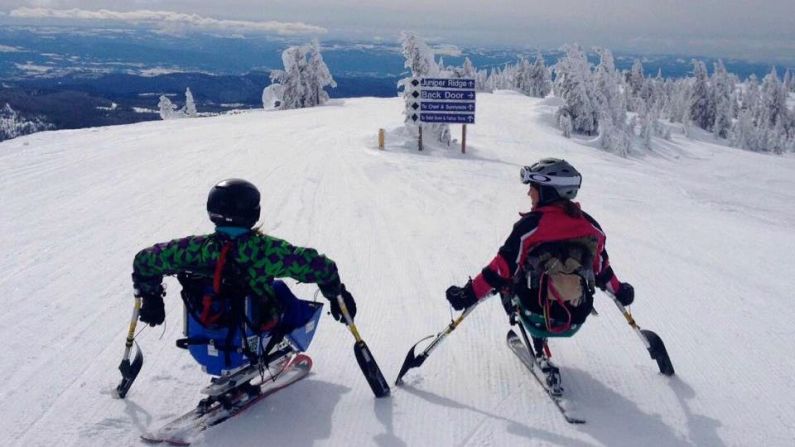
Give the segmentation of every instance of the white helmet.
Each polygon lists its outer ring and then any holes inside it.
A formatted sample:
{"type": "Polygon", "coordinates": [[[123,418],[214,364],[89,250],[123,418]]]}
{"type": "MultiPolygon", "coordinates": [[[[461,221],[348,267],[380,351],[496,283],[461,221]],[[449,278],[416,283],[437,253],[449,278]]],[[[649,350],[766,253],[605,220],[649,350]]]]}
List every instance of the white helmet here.
{"type": "Polygon", "coordinates": [[[545,205],[561,199],[566,199],[570,200],[575,198],[582,182],[582,176],[573,166],[564,160],[553,158],[545,158],[529,166],[522,167],[520,173],[523,184],[531,184],[537,187],[540,194],[539,205],[545,205]]]}

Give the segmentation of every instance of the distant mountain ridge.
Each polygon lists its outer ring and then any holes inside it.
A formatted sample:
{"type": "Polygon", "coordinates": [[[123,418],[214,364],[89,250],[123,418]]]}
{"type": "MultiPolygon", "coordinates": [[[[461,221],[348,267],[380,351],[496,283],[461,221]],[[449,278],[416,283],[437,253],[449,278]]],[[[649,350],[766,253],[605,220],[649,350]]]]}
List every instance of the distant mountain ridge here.
{"type": "MultiPolygon", "coordinates": [[[[269,74],[272,69],[282,68],[281,52],[290,45],[305,44],[305,40],[269,37],[235,38],[203,34],[176,36],[161,35],[145,29],[94,29],[67,27],[0,26],[0,107],[7,103],[25,120],[41,119],[58,129],[113,125],[158,119],[157,104],[159,95],[168,95],[177,105],[184,101],[184,90],[190,87],[200,113],[222,113],[232,109],[261,107],[262,88],[270,84],[269,74]]],[[[397,81],[406,74],[398,42],[347,42],[330,40],[322,42],[323,57],[337,83],[337,88],[329,90],[330,97],[391,97],[397,94],[397,81]]],[[[460,66],[467,56],[478,69],[493,69],[516,63],[518,56],[534,58],[537,50],[530,48],[462,48],[446,45],[436,53],[443,58],[445,65],[460,66]]],[[[674,55],[644,56],[616,53],[616,68],[626,70],[640,57],[647,75],[655,76],[659,70],[666,77],[684,77],[692,71],[691,57],[674,55]]],[[[760,79],[770,71],[771,64],[724,59],[727,69],[741,78],[754,74],[760,79]]],[[[563,53],[554,50],[541,52],[548,66],[554,64],[563,53]]],[[[702,58],[710,69],[716,58],[702,58]]]]}

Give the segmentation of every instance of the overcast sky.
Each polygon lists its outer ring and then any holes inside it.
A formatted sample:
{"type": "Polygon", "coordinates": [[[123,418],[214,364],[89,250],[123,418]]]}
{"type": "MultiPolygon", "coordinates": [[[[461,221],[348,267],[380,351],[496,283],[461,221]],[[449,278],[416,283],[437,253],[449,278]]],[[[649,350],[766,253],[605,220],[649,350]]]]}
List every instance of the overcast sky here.
{"type": "Polygon", "coordinates": [[[189,26],[231,31],[237,28],[247,31],[287,35],[304,34],[325,38],[382,39],[393,41],[401,30],[412,30],[431,41],[460,45],[517,46],[556,48],[565,43],[578,42],[586,46],[600,45],[616,50],[628,50],[638,52],[695,54],[710,56],[795,60],[795,0],[459,0],[455,1],[411,0],[212,0],[0,0],[0,18],[46,23],[44,17],[79,17],[83,24],[99,23],[110,17],[122,21],[156,25],[189,26]],[[102,8],[110,12],[98,13],[102,8]]]}

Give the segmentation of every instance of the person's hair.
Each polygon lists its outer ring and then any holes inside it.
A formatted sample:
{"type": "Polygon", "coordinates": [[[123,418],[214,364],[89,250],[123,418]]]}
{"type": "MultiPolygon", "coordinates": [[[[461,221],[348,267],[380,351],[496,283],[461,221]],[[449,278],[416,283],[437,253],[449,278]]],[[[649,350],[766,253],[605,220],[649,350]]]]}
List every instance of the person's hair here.
{"type": "Polygon", "coordinates": [[[582,217],[582,212],[580,208],[576,204],[570,200],[566,199],[562,199],[557,202],[567,215],[574,218],[582,217]]]}

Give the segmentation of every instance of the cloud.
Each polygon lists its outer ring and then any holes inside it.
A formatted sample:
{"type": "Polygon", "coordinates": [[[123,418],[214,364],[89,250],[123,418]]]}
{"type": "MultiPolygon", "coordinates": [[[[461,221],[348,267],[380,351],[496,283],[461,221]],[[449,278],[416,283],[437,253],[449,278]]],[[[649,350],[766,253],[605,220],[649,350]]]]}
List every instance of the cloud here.
{"type": "Polygon", "coordinates": [[[192,14],[164,11],[141,10],[124,12],[103,9],[97,10],[32,8],[23,7],[12,10],[9,15],[18,18],[35,18],[62,19],[92,21],[110,21],[149,25],[162,28],[184,27],[205,30],[215,30],[234,31],[238,33],[273,33],[281,35],[322,34],[328,32],[325,28],[298,22],[257,21],[231,20],[216,19],[192,14]]]}
{"type": "Polygon", "coordinates": [[[19,52],[23,50],[18,49],[20,48],[0,44],[0,53],[6,53],[19,52]]]}
{"type": "Polygon", "coordinates": [[[433,48],[435,55],[443,55],[450,56],[459,57],[463,54],[461,50],[458,46],[449,44],[442,44],[438,45],[434,45],[433,48]]]}

